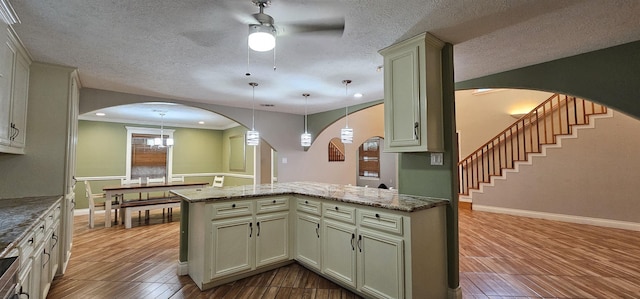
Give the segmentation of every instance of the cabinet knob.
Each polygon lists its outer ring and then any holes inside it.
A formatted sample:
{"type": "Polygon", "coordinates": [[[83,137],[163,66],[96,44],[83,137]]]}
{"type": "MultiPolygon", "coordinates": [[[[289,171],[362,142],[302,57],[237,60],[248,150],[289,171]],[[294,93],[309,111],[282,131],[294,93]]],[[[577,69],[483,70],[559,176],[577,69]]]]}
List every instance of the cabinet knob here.
{"type": "Polygon", "coordinates": [[[376,218],[380,218],[380,216],[377,212],[375,215],[376,218]]]}
{"type": "Polygon", "coordinates": [[[232,203],[232,208],[235,208],[236,206],[235,202],[233,205],[232,203]]]}
{"type": "Polygon", "coordinates": [[[276,204],[276,200],[273,200],[272,203],[275,204],[276,204]]]}
{"type": "Polygon", "coordinates": [[[305,204],[308,204],[308,202],[309,201],[305,200],[305,204]]]}
{"type": "Polygon", "coordinates": [[[337,211],[340,209],[336,206],[335,209],[337,211]]]}

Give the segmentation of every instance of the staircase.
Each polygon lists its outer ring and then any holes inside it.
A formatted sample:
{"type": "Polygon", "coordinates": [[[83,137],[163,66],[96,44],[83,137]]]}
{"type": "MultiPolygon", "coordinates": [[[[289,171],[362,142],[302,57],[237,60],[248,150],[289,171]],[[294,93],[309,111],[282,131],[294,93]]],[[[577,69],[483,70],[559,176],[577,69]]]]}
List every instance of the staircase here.
{"type": "Polygon", "coordinates": [[[344,146],[342,143],[336,142],[340,140],[336,138],[334,138],[329,142],[328,147],[328,161],[331,162],[340,162],[345,161],[345,157],[344,146]]]}
{"type": "Polygon", "coordinates": [[[562,137],[575,135],[578,128],[588,126],[591,119],[597,116],[609,115],[606,107],[601,105],[578,98],[559,94],[555,94],[524,116],[458,163],[459,187],[459,197],[461,202],[471,202],[471,192],[481,191],[483,185],[492,183],[493,179],[504,176],[507,171],[517,171],[518,165],[524,163],[530,163],[531,156],[537,154],[544,154],[546,148],[554,145],[558,146],[562,137]]]}

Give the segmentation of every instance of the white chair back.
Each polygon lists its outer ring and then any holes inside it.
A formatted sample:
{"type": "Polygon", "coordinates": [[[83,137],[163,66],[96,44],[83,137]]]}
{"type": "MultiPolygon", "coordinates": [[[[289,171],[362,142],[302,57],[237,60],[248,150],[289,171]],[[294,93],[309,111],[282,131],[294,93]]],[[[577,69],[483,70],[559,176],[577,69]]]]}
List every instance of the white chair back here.
{"type": "Polygon", "coordinates": [[[139,177],[136,179],[131,179],[121,178],[121,185],[137,184],[141,184],[141,178],[139,177]]]}
{"type": "Polygon", "coordinates": [[[215,176],[213,182],[212,187],[223,187],[224,183],[224,176],[215,176]]]}
{"type": "Polygon", "coordinates": [[[146,180],[147,184],[154,183],[165,183],[165,176],[158,178],[153,178],[147,177],[146,180]]]}
{"type": "Polygon", "coordinates": [[[180,176],[176,177],[172,177],[171,180],[173,182],[184,182],[184,176],[180,176]]]}

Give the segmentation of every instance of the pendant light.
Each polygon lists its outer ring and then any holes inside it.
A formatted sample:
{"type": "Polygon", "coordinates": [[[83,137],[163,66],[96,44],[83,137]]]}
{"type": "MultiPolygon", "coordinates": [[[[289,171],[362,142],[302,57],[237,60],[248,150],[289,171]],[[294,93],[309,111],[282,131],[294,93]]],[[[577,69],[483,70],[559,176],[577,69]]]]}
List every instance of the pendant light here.
{"type": "Polygon", "coordinates": [[[248,84],[253,87],[252,88],[252,125],[251,130],[247,131],[246,137],[246,141],[247,145],[252,146],[257,146],[259,143],[259,132],[255,130],[255,87],[258,86],[258,83],[252,82],[248,84]]]}
{"type": "Polygon", "coordinates": [[[311,144],[311,139],[312,137],[310,133],[308,133],[307,128],[307,99],[310,94],[308,93],[303,93],[305,94],[301,94],[305,97],[305,112],[304,121],[305,131],[301,136],[301,146],[306,147],[310,146],[311,144]]]}
{"type": "Polygon", "coordinates": [[[154,139],[153,145],[155,145],[159,147],[172,146],[174,145],[174,141],[173,138],[166,138],[166,141],[164,137],[163,127],[165,112],[160,112],[161,120],[161,129],[159,137],[154,139]]]}
{"type": "MultiPolygon", "coordinates": [[[[341,129],[341,140],[343,144],[351,144],[353,141],[353,129],[348,127],[348,102],[349,101],[345,100],[345,118],[346,124],[345,128],[341,129]]],[[[349,80],[343,80],[342,83],[345,84],[345,94],[348,100],[348,85],[353,81],[349,80]]]]}

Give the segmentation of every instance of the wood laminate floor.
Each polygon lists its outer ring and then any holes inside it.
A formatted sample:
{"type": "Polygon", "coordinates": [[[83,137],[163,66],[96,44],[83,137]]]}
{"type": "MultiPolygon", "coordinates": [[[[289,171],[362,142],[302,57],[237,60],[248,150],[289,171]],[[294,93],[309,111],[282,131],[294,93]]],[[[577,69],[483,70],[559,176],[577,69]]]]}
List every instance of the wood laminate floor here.
{"type": "MultiPolygon", "coordinates": [[[[613,229],[466,210],[460,210],[460,280],[463,298],[640,298],[640,232],[613,229]]],[[[88,216],[76,216],[73,253],[65,275],[54,280],[48,298],[310,298],[361,298],[300,266],[295,264],[244,279],[203,292],[198,289],[188,276],[176,276],[178,253],[179,211],[175,210],[172,222],[167,222],[159,212],[152,213],[149,223],[139,222],[134,218],[132,229],[127,230],[121,225],[104,229],[101,216],[97,217],[96,228],[88,229],[88,216]]]]}

